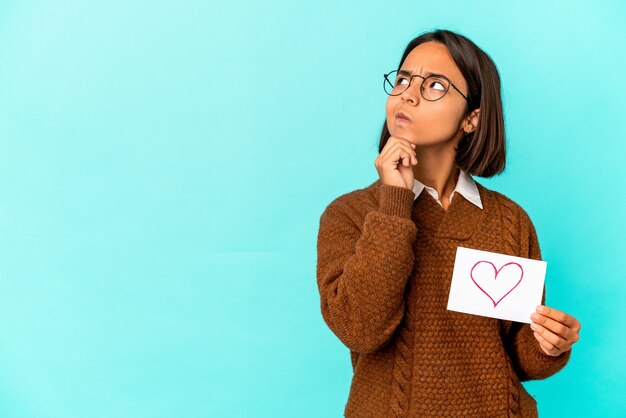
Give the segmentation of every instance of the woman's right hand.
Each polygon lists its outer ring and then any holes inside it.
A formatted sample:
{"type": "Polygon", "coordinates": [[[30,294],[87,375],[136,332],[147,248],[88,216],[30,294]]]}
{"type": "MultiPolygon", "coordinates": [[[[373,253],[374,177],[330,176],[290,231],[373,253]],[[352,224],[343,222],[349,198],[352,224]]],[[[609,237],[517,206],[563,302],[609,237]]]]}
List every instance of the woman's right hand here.
{"type": "Polygon", "coordinates": [[[414,176],[412,166],[418,164],[414,149],[416,145],[405,139],[391,136],[386,143],[383,149],[375,161],[375,165],[382,183],[383,184],[407,188],[412,190],[414,176]]]}

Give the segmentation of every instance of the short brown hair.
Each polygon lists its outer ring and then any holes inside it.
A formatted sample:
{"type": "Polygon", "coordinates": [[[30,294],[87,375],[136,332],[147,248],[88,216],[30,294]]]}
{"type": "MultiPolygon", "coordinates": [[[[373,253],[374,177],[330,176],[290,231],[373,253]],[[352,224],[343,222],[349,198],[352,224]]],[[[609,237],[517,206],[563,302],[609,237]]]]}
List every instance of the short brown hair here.
{"type": "MultiPolygon", "coordinates": [[[[480,108],[478,127],[471,133],[464,135],[459,142],[455,159],[457,166],[472,175],[483,177],[492,177],[504,171],[506,160],[506,144],[500,86],[500,79],[496,66],[490,57],[470,40],[462,35],[446,30],[439,29],[434,31],[425,33],[411,40],[406,48],[398,66],[398,71],[409,54],[416,46],[429,41],[436,41],[446,46],[468,85],[468,97],[465,116],[469,115],[473,110],[480,108]]],[[[379,146],[380,154],[390,136],[385,119],[381,134],[379,146]]]]}

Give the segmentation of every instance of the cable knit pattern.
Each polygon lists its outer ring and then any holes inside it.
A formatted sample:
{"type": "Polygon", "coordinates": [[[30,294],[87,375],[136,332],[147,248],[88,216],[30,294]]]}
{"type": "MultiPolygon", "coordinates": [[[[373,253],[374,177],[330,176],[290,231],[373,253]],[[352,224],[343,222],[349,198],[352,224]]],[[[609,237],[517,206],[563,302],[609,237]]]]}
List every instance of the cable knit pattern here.
{"type": "MultiPolygon", "coordinates": [[[[501,320],[446,310],[456,249],[460,246],[536,259],[541,259],[535,228],[524,210],[510,199],[477,183],[484,209],[477,207],[457,193],[447,212],[424,190],[415,200],[413,190],[381,184],[378,180],[368,186],[340,196],[331,202],[321,215],[318,242],[317,278],[322,316],[333,333],[349,348],[354,374],[344,413],[345,417],[470,417],[537,416],[537,404],[520,383],[525,380],[546,378],[562,369],[569,359],[571,351],[554,358],[543,353],[528,324],[501,320]]],[[[541,302],[545,303],[545,287],[541,302]]]]}
{"type": "Polygon", "coordinates": [[[391,390],[390,415],[394,417],[404,417],[409,407],[411,371],[413,350],[413,329],[412,312],[413,310],[412,303],[407,303],[405,322],[402,327],[395,343],[395,350],[394,362],[391,385],[391,390]]]}

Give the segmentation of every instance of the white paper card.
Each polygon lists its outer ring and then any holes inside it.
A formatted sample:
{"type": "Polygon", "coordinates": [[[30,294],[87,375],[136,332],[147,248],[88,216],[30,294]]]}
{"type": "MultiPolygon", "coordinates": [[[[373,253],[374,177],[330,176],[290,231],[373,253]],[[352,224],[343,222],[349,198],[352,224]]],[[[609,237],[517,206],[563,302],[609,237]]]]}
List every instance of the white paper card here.
{"type": "Polygon", "coordinates": [[[530,316],[541,303],[543,288],[547,266],[548,262],[462,247],[458,247],[456,255],[447,309],[453,311],[527,323],[531,323],[530,316]]]}

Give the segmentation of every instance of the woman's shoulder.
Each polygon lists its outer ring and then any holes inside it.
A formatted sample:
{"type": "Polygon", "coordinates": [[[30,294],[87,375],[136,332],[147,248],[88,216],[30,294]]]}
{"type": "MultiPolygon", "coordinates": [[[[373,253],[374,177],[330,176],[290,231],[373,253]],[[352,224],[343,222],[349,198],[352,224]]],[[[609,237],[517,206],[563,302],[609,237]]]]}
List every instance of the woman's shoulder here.
{"type": "Polygon", "coordinates": [[[366,213],[376,209],[378,204],[380,184],[380,179],[377,179],[376,181],[357,189],[343,193],[333,198],[327,206],[324,212],[335,211],[339,211],[357,216],[364,217],[366,213]]]}
{"type": "Polygon", "coordinates": [[[512,220],[519,220],[523,222],[531,222],[528,213],[523,206],[510,197],[501,192],[488,188],[478,182],[476,182],[480,195],[484,197],[490,204],[490,206],[495,207],[501,212],[504,217],[508,217],[512,220]]]}

